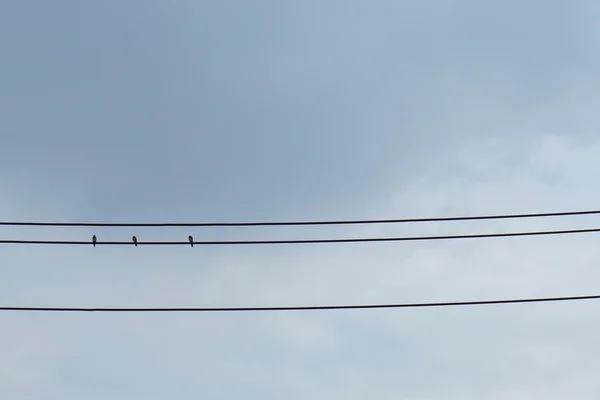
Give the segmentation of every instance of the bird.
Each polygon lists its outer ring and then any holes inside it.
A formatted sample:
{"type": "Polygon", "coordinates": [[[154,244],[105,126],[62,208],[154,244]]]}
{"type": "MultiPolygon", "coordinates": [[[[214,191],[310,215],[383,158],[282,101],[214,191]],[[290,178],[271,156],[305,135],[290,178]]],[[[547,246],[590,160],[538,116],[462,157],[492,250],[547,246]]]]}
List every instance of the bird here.
{"type": "Polygon", "coordinates": [[[133,236],[132,238],[133,242],[137,248],[137,240],[136,236],[133,236]]]}
{"type": "Polygon", "coordinates": [[[188,236],[188,239],[191,245],[192,248],[193,246],[193,244],[194,240],[192,236],[190,236],[192,235],[188,236]]]}
{"type": "Polygon", "coordinates": [[[96,235],[93,235],[92,242],[93,240],[93,247],[97,246],[96,245],[97,239],[96,235]]]}

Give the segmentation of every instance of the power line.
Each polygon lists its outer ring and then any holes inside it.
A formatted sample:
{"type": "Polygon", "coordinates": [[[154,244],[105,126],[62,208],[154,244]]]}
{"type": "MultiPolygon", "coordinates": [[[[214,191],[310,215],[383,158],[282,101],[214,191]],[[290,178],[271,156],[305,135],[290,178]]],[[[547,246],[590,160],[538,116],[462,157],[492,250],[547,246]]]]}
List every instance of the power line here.
{"type": "Polygon", "coordinates": [[[55,307],[0,306],[0,311],[18,311],[22,312],[27,311],[50,312],[245,312],[278,311],[337,310],[362,309],[418,308],[433,307],[447,307],[504,304],[550,302],[573,301],[600,299],[600,295],[589,295],[587,296],[553,297],[547,298],[532,298],[514,299],[444,302],[419,303],[383,304],[355,305],[300,306],[247,307],[227,307],[205,308],[195,307],[139,308],[120,308],[55,307]]]}
{"type": "MultiPolygon", "coordinates": [[[[281,240],[250,240],[228,241],[194,241],[193,245],[255,245],[278,244],[310,244],[333,243],[368,242],[416,241],[464,239],[530,236],[553,235],[589,233],[600,232],[600,228],[591,228],[589,229],[563,230],[497,233],[462,235],[430,236],[394,237],[368,238],[349,238],[327,239],[303,239],[281,240]]],[[[20,240],[2,239],[0,244],[66,245],[135,245],[139,246],[146,245],[154,246],[171,245],[190,245],[190,241],[135,241],[107,241],[103,242],[99,241],[62,241],[40,240],[20,240]]]]}
{"type": "Polygon", "coordinates": [[[568,216],[600,214],[600,210],[588,210],[586,211],[576,211],[526,214],[512,214],[469,216],[435,217],[419,218],[387,219],[355,220],[306,221],[270,222],[210,222],[188,223],[180,222],[158,223],[107,223],[85,222],[34,222],[0,221],[0,226],[52,226],[56,227],[60,226],[81,227],[221,227],[244,226],[283,226],[306,225],[337,225],[360,224],[381,224],[404,223],[436,222],[451,221],[502,219],[533,218],[568,216]]]}

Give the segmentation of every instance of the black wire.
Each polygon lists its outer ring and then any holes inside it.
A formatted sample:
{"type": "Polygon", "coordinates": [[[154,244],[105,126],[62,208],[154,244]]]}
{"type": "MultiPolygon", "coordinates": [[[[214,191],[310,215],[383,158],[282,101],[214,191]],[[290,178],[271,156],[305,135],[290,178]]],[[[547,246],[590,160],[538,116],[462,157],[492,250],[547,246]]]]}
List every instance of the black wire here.
{"type": "MultiPolygon", "coordinates": [[[[551,235],[586,233],[600,232],[600,228],[548,231],[518,232],[462,235],[432,236],[394,237],[372,238],[350,238],[328,239],[304,239],[282,240],[218,241],[194,241],[193,245],[249,245],[272,244],[306,244],[329,243],[372,242],[413,241],[464,239],[505,237],[528,236],[551,235]]],[[[33,244],[37,245],[44,244],[73,245],[93,245],[93,241],[60,241],[38,240],[0,240],[0,244],[33,244]]],[[[97,241],[95,246],[104,245],[152,245],[156,246],[161,245],[181,245],[190,246],[190,241],[173,242],[163,241],[147,241],[149,242],[138,241],[135,243],[131,241],[97,241]]]]}
{"type": "Polygon", "coordinates": [[[462,306],[528,303],[551,302],[585,300],[600,299],[600,295],[589,295],[587,296],[553,297],[549,298],[536,298],[514,299],[469,301],[449,302],[415,303],[387,304],[355,305],[304,306],[284,306],[262,307],[228,307],[206,308],[193,307],[141,308],[100,308],[96,307],[92,308],[84,307],[36,307],[14,306],[0,306],[0,311],[28,311],[51,312],[248,312],[271,311],[287,311],[320,310],[375,309],[441,307],[462,306]]]}
{"type": "Polygon", "coordinates": [[[325,221],[299,221],[277,222],[212,222],[190,223],[101,223],[79,222],[18,222],[0,221],[0,226],[54,226],[115,227],[216,227],[239,226],[283,226],[306,225],[336,225],[359,224],[377,224],[431,222],[453,221],[476,220],[499,219],[533,218],[582,215],[600,214],[600,210],[589,210],[585,211],[554,212],[550,213],[518,214],[489,215],[477,216],[432,217],[424,218],[384,219],[372,220],[347,220],[325,221]]]}

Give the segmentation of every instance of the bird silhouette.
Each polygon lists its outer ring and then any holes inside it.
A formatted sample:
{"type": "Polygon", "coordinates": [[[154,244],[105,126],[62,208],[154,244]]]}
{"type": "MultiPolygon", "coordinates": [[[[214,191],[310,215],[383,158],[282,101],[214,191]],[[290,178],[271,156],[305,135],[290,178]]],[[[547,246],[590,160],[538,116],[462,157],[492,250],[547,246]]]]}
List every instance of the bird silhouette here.
{"type": "Polygon", "coordinates": [[[133,236],[132,239],[135,246],[137,247],[137,240],[136,236],[133,236]]]}
{"type": "Polygon", "coordinates": [[[192,236],[190,236],[192,235],[188,236],[188,239],[191,245],[192,248],[193,246],[193,244],[194,240],[192,236]]]}
{"type": "Polygon", "coordinates": [[[92,242],[93,240],[93,247],[97,246],[96,245],[97,239],[96,235],[93,235],[92,242]]]}

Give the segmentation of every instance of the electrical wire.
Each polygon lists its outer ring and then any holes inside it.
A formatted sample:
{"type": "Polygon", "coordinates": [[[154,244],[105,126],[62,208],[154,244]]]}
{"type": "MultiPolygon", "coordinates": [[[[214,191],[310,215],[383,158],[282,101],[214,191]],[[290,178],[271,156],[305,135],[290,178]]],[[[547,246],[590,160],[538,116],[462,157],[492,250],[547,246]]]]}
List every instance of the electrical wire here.
{"type": "MultiPolygon", "coordinates": [[[[368,242],[418,241],[442,240],[488,238],[530,236],[553,235],[592,233],[600,232],[600,228],[584,229],[545,231],[495,233],[462,235],[428,236],[392,237],[368,238],[348,238],[326,239],[303,239],[281,240],[250,240],[228,241],[193,241],[193,245],[255,245],[278,244],[310,244],[333,243],[368,242]]],[[[140,246],[147,245],[152,246],[175,245],[190,245],[190,241],[138,241],[107,241],[103,242],[99,241],[62,241],[40,240],[23,240],[1,239],[0,244],[21,244],[44,245],[131,245],[140,246]]]]}
{"type": "Polygon", "coordinates": [[[576,301],[600,299],[600,295],[582,296],[510,299],[494,300],[462,301],[448,302],[414,303],[386,304],[348,305],[306,306],[284,306],[262,307],[216,307],[212,308],[192,307],[177,307],[155,308],[142,307],[138,308],[70,307],[37,307],[15,306],[0,306],[0,311],[13,311],[24,312],[28,311],[47,312],[250,312],[273,311],[293,311],[371,309],[414,308],[437,307],[449,307],[506,304],[576,301]]]}
{"type": "Polygon", "coordinates": [[[534,218],[568,216],[600,214],[600,210],[587,210],[585,211],[551,212],[547,213],[490,215],[470,216],[433,217],[419,218],[387,219],[357,220],[304,221],[272,222],[210,222],[188,223],[180,222],[158,223],[121,223],[73,222],[34,222],[0,221],[0,226],[52,226],[57,227],[61,226],[66,227],[221,227],[244,226],[283,226],[306,225],[337,225],[360,224],[382,224],[405,223],[437,222],[452,221],[503,219],[534,218]]]}

